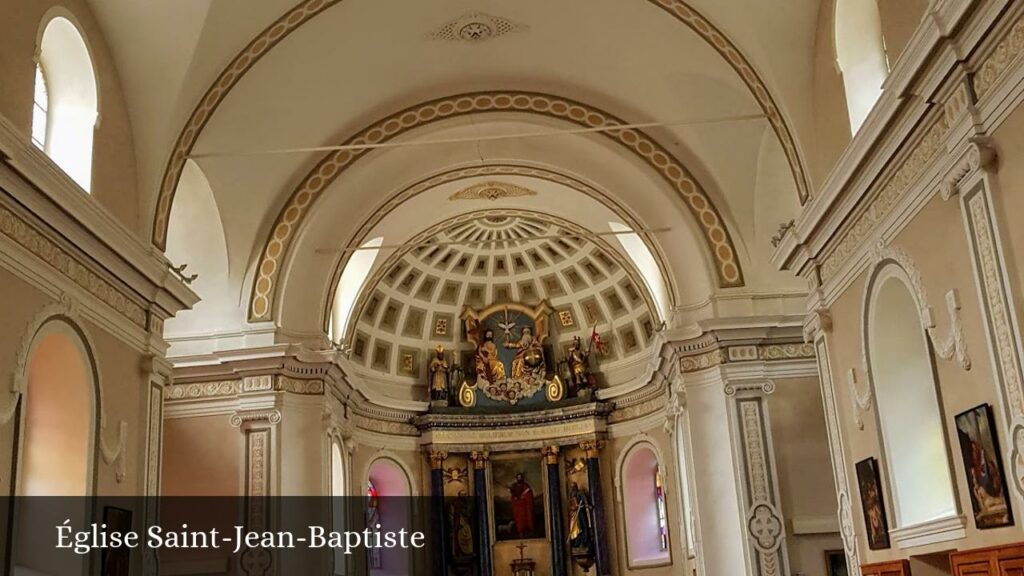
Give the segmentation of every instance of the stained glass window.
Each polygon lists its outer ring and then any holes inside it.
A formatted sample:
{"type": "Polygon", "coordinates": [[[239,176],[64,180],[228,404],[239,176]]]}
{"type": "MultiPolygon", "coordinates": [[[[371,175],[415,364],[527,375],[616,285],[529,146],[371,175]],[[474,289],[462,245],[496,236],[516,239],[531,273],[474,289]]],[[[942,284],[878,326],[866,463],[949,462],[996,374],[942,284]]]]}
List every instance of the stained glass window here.
{"type": "Polygon", "coordinates": [[[668,534],[668,527],[665,496],[662,476],[659,471],[655,476],[655,482],[658,523],[658,530],[660,541],[660,550],[668,550],[669,545],[668,534]]]}

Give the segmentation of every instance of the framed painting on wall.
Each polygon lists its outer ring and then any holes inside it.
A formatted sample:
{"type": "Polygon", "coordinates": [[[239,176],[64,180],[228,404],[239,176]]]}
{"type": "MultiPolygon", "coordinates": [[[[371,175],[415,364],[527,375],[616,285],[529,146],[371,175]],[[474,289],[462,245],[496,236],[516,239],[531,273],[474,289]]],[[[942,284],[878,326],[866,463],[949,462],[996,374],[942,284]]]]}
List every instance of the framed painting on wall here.
{"type": "Polygon", "coordinates": [[[856,463],[856,469],[859,489],[866,529],[869,548],[873,550],[886,549],[891,548],[889,530],[879,472],[877,460],[872,457],[856,463]]]}
{"type": "Polygon", "coordinates": [[[491,483],[490,492],[492,501],[495,541],[542,539],[546,537],[545,498],[544,493],[545,488],[541,459],[531,456],[504,459],[492,458],[491,463],[491,483]]]}
{"type": "Polygon", "coordinates": [[[955,416],[956,427],[971,499],[975,524],[978,529],[996,528],[1013,524],[1012,512],[1006,487],[1004,470],[1001,459],[991,405],[983,404],[955,416]]]}

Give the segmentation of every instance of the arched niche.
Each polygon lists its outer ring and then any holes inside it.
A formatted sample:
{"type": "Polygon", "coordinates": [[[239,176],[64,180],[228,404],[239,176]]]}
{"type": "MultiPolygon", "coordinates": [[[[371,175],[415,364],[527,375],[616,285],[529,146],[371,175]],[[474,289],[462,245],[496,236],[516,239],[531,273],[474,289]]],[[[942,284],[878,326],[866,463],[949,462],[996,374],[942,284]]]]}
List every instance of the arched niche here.
{"type": "Polygon", "coordinates": [[[854,0],[836,0],[834,18],[834,39],[837,62],[842,74],[852,135],[856,134],[882,93],[882,86],[890,71],[885,50],[878,4],[874,1],[854,0]]]}
{"type": "Polygon", "coordinates": [[[39,38],[37,63],[41,73],[37,75],[37,82],[45,82],[45,89],[48,100],[44,118],[36,120],[45,121],[45,128],[41,130],[34,127],[33,131],[39,134],[43,151],[85,191],[90,191],[93,165],[93,136],[99,116],[97,81],[92,59],[85,39],[70,14],[59,11],[51,14],[43,21],[39,38]]]}
{"type": "Polygon", "coordinates": [[[864,322],[864,346],[866,365],[873,390],[882,442],[882,451],[888,478],[896,527],[903,528],[955,516],[959,509],[950,465],[941,400],[936,380],[932,349],[921,316],[922,306],[907,272],[895,262],[884,261],[875,271],[868,286],[864,322]]]}
{"type": "MultiPolygon", "coordinates": [[[[54,315],[41,322],[31,335],[22,381],[22,402],[18,449],[16,495],[21,496],[85,497],[93,494],[95,487],[96,448],[98,429],[98,378],[91,347],[78,327],[65,317],[54,315]]],[[[84,559],[49,553],[28,538],[18,539],[17,534],[51,534],[54,526],[69,518],[73,525],[85,525],[91,513],[84,499],[62,500],[56,505],[53,499],[32,498],[20,500],[16,514],[13,554],[15,573],[85,574],[87,566],[84,559]]]]}
{"type": "Polygon", "coordinates": [[[620,460],[618,468],[618,483],[625,537],[625,545],[628,565],[631,569],[671,564],[671,560],[664,476],[659,451],[650,441],[640,440],[627,448],[620,460]]]}
{"type": "MultiPolygon", "coordinates": [[[[367,523],[371,533],[379,523],[381,532],[397,531],[402,529],[411,530],[412,519],[411,497],[413,493],[410,478],[404,467],[395,460],[387,456],[375,459],[369,466],[366,480],[368,501],[367,512],[367,523]],[[377,503],[376,517],[373,510],[375,497],[377,503]]],[[[374,576],[404,576],[410,573],[412,566],[412,559],[409,549],[396,548],[378,553],[375,558],[374,552],[369,552],[369,575],[374,576]]]]}

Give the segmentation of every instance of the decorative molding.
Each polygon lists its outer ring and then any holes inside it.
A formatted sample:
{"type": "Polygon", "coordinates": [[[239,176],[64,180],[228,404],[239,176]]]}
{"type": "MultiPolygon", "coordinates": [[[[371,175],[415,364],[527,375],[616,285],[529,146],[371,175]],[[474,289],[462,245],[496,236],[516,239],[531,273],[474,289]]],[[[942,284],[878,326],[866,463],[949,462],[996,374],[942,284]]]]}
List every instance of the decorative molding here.
{"type": "Polygon", "coordinates": [[[814,342],[819,370],[819,379],[822,395],[826,427],[828,437],[834,481],[838,504],[837,513],[844,550],[846,554],[848,568],[850,576],[860,576],[860,560],[857,549],[857,542],[848,480],[847,459],[842,440],[842,428],[839,416],[826,340],[823,334],[819,334],[814,342]]]}
{"type": "Polygon", "coordinates": [[[847,373],[847,383],[851,397],[854,401],[851,408],[856,426],[860,430],[864,430],[864,422],[861,415],[865,413],[872,407],[872,390],[869,384],[863,392],[858,388],[855,369],[851,367],[847,373]]]}
{"type": "Polygon", "coordinates": [[[910,187],[938,153],[944,149],[944,142],[949,129],[949,125],[945,115],[940,115],[930,126],[903,162],[891,175],[876,197],[869,201],[865,209],[853,219],[853,224],[838,235],[839,240],[834,243],[834,247],[822,261],[819,272],[823,283],[834,277],[842,266],[855,254],[857,250],[874,231],[879,223],[890,214],[896,203],[906,190],[910,187]]]}
{"type": "Polygon", "coordinates": [[[453,201],[460,200],[483,200],[496,201],[501,199],[536,196],[537,192],[522,186],[496,181],[488,181],[469,186],[454,193],[449,196],[449,200],[453,201]]]}
{"type": "Polygon", "coordinates": [[[942,200],[948,200],[960,193],[960,188],[968,179],[970,175],[981,170],[993,172],[997,169],[998,155],[995,148],[990,139],[977,137],[971,139],[966,151],[960,159],[946,175],[941,192],[942,200]]]}
{"type": "Polygon", "coordinates": [[[1006,36],[997,44],[995,48],[979,67],[977,72],[974,76],[974,92],[979,100],[987,94],[998,81],[1011,67],[1024,51],[1024,19],[1020,19],[1015,23],[1006,36]]]}
{"type": "Polygon", "coordinates": [[[214,398],[232,397],[248,393],[275,392],[285,392],[298,395],[323,395],[325,391],[324,381],[318,379],[314,380],[297,379],[281,375],[262,375],[238,380],[177,384],[166,387],[166,397],[168,401],[192,400],[214,398]]]}
{"type": "Polygon", "coordinates": [[[123,420],[119,422],[118,431],[118,444],[111,449],[103,435],[106,426],[101,425],[100,440],[100,449],[103,460],[107,465],[116,465],[115,477],[115,481],[119,484],[123,482],[126,476],[126,457],[128,433],[128,424],[123,420]]]}
{"type": "MultiPolygon", "coordinates": [[[[921,276],[909,254],[900,248],[893,246],[886,247],[880,243],[872,250],[872,258],[874,265],[871,271],[871,279],[888,263],[893,263],[904,272],[910,289],[916,301],[923,329],[933,344],[936,356],[945,361],[955,360],[960,368],[968,372],[971,368],[971,361],[968,351],[961,318],[959,294],[955,288],[948,291],[945,298],[950,322],[950,331],[946,338],[939,337],[935,326],[933,310],[928,303],[928,295],[921,276]]],[[[865,314],[869,311],[871,292],[875,287],[873,281],[865,283],[865,294],[862,301],[865,302],[865,314]]],[[[867,319],[865,315],[865,341],[863,351],[867,350],[867,319]]],[[[870,367],[865,357],[865,366],[870,378],[870,367]]]]}
{"type": "Polygon", "coordinates": [[[785,523],[778,505],[777,480],[774,466],[768,420],[764,397],[750,396],[735,399],[736,424],[738,428],[740,455],[744,464],[743,486],[745,495],[744,508],[747,542],[751,546],[754,572],[757,576],[781,576],[787,573],[787,556],[785,548],[785,523]]]}
{"type": "Polygon", "coordinates": [[[494,16],[479,11],[470,11],[444,24],[429,34],[430,39],[460,42],[477,43],[493,39],[511,33],[525,32],[530,27],[502,17],[494,16]]]}
{"type": "Polygon", "coordinates": [[[232,427],[241,428],[244,424],[264,422],[273,425],[279,424],[282,420],[282,415],[280,411],[276,409],[265,409],[261,410],[237,411],[230,417],[229,422],[232,427]]]}
{"type": "Polygon", "coordinates": [[[901,549],[906,549],[944,542],[960,540],[966,537],[966,518],[960,514],[952,517],[944,518],[906,527],[895,528],[889,531],[897,547],[901,549]]]}
{"type": "Polygon", "coordinates": [[[0,205],[0,232],[44,262],[72,283],[94,296],[135,325],[144,329],[148,327],[146,310],[123,292],[81,263],[76,256],[53,241],[24,219],[5,207],[0,205]]]}
{"type": "Polygon", "coordinates": [[[723,389],[724,394],[729,397],[733,397],[739,394],[754,393],[759,393],[769,395],[775,391],[776,386],[773,380],[765,380],[761,382],[743,382],[727,381],[723,389]]]}
{"type": "MultiPolygon", "coordinates": [[[[253,66],[282,40],[313,18],[343,0],[304,0],[254,37],[231,61],[206,91],[191,113],[180,133],[165,167],[155,208],[152,235],[153,244],[162,250],[166,250],[167,230],[175,192],[186,162],[206,124],[230,92],[253,66]]],[[[799,199],[803,204],[810,196],[810,184],[794,138],[785,118],[773,99],[771,91],[753,66],[733,42],[710,21],[682,0],[649,0],[702,38],[730,64],[763,110],[782,146],[790,165],[799,199]]]]}
{"type": "MultiPolygon", "coordinates": [[[[644,132],[633,128],[613,129],[625,122],[598,108],[558,96],[532,92],[505,91],[461,94],[437,99],[413,106],[376,122],[344,141],[345,146],[377,144],[388,141],[409,130],[446,119],[472,113],[517,112],[547,116],[589,128],[605,127],[602,134],[632,152],[663,178],[679,194],[699,226],[708,252],[714,263],[719,287],[736,287],[744,284],[741,268],[731,235],[712,200],[680,161],[644,132]]],[[[368,149],[356,150],[345,148],[325,155],[291,193],[268,232],[257,263],[249,309],[249,321],[272,320],[278,281],[293,241],[316,200],[346,170],[367,153],[368,149]]]]}

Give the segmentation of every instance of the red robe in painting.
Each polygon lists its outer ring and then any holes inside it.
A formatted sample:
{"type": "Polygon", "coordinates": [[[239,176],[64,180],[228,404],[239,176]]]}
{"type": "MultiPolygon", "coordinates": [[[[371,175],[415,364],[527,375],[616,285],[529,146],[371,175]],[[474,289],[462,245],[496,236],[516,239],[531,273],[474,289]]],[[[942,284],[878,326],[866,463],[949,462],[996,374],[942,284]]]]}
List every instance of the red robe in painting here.
{"type": "Polygon", "coordinates": [[[534,524],[533,501],[534,495],[533,490],[527,482],[522,474],[517,474],[515,482],[509,487],[511,498],[513,517],[518,537],[523,538],[533,536],[534,524]]]}

